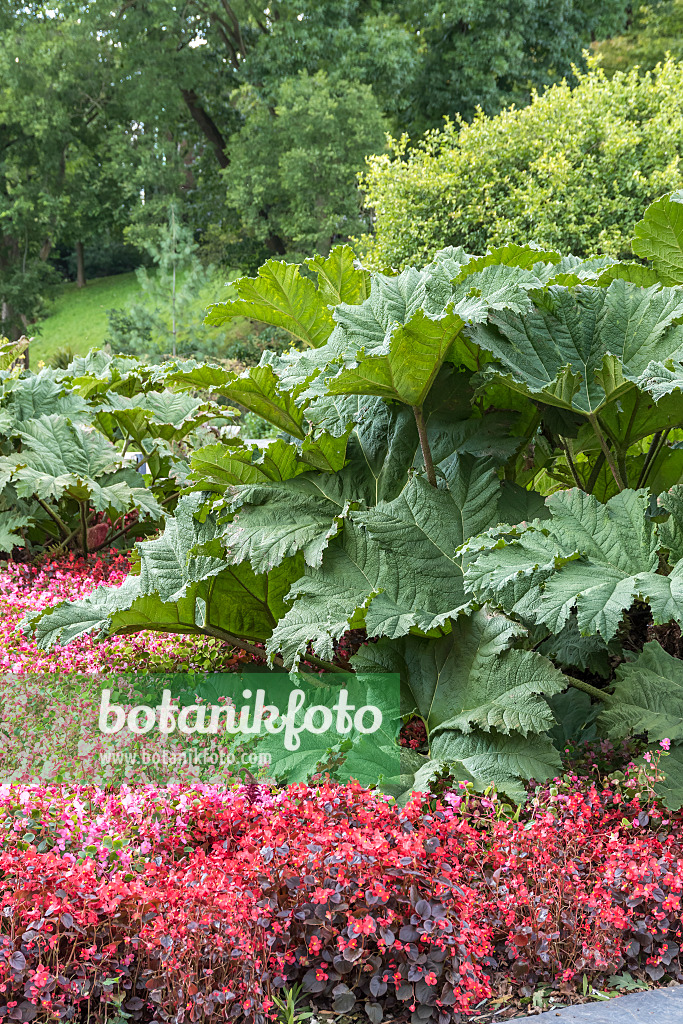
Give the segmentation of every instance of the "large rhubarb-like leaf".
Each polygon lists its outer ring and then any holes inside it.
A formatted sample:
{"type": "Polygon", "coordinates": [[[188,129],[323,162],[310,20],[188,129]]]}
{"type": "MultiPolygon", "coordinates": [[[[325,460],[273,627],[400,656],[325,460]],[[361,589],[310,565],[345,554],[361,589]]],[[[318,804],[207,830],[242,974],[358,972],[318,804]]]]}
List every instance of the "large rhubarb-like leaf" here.
{"type": "Polygon", "coordinates": [[[607,402],[628,391],[641,377],[651,362],[679,357],[683,352],[683,327],[677,325],[683,317],[683,292],[677,289],[642,288],[622,280],[614,280],[607,289],[580,286],[574,289],[552,286],[530,314],[520,315],[507,311],[490,314],[489,323],[472,326],[467,332],[472,340],[495,357],[497,364],[487,369],[484,380],[499,375],[512,390],[560,408],[576,410],[586,415],[598,412],[607,402]]]}
{"type": "Polygon", "coordinates": [[[57,502],[66,497],[82,502],[88,501],[97,511],[109,510],[122,512],[136,505],[156,519],[163,517],[163,511],[145,487],[140,475],[120,469],[120,457],[116,448],[99,433],[71,423],[64,417],[55,414],[26,421],[16,433],[22,443],[22,452],[0,457],[0,482],[4,485],[11,482],[20,498],[35,498],[44,502],[57,502]]]}
{"type": "Polygon", "coordinates": [[[228,486],[239,484],[254,484],[269,480],[285,480],[309,468],[298,459],[296,446],[279,439],[266,445],[246,444],[238,439],[232,442],[221,442],[198,449],[191,457],[192,471],[189,475],[189,480],[196,484],[198,489],[206,490],[211,489],[222,494],[228,486]]]}
{"type": "MultiPolygon", "coordinates": [[[[269,467],[267,454],[257,460],[242,453],[236,467],[232,450],[229,480],[224,463],[218,468],[215,457],[220,445],[196,453],[194,478],[201,487],[226,488],[225,509],[239,514],[227,528],[224,540],[231,562],[249,558],[253,567],[263,571],[299,549],[303,551],[308,565],[318,565],[326,547],[350,511],[371,508],[400,496],[412,472],[423,464],[413,413],[398,406],[388,406],[378,398],[339,398],[334,409],[342,422],[355,423],[347,447],[347,464],[340,473],[301,473],[309,466],[298,463],[289,469],[289,480],[269,467]],[[202,461],[214,452],[209,467],[202,461]]],[[[508,437],[506,419],[495,414],[483,419],[450,419],[427,410],[427,421],[432,437],[432,450],[439,474],[445,480],[452,469],[454,455],[493,455],[504,460],[519,445],[519,439],[508,437]]],[[[501,516],[514,522],[534,516],[530,513],[545,509],[541,497],[507,483],[502,486],[501,516]]],[[[464,476],[459,500],[464,502],[469,476],[478,462],[467,458],[458,463],[464,476]]],[[[311,455],[304,442],[301,458],[309,460],[311,455]]],[[[496,487],[491,473],[485,478],[496,487]]],[[[448,390],[451,399],[458,389],[448,390]]],[[[473,500],[468,507],[477,509],[473,500]]]]}
{"type": "Polygon", "coordinates": [[[268,571],[298,551],[302,552],[307,566],[320,565],[324,551],[332,538],[338,533],[342,522],[351,508],[351,502],[343,497],[336,478],[308,474],[279,484],[261,485],[238,488],[232,506],[239,505],[240,511],[225,529],[223,536],[227,560],[236,565],[247,559],[257,572],[268,571]]]}
{"type": "Polygon", "coordinates": [[[635,659],[619,667],[613,692],[606,709],[600,717],[600,722],[609,735],[616,738],[622,738],[637,733],[646,732],[653,743],[666,738],[673,740],[683,740],[683,662],[671,656],[656,642],[649,642],[635,659]]]}
{"type": "Polygon", "coordinates": [[[337,245],[331,251],[329,256],[325,258],[319,255],[306,259],[305,263],[309,270],[317,275],[319,295],[327,306],[335,306],[341,303],[360,304],[370,295],[371,279],[369,272],[357,266],[357,259],[352,249],[346,245],[337,245]]]}
{"type": "Polygon", "coordinates": [[[10,377],[3,385],[2,405],[11,414],[17,425],[27,420],[55,414],[65,416],[74,422],[88,419],[89,408],[85,400],[77,393],[68,389],[54,379],[53,371],[43,369],[38,374],[19,377],[10,377]]]}
{"type": "Polygon", "coordinates": [[[464,590],[462,558],[456,552],[465,539],[497,520],[501,486],[490,462],[453,456],[445,465],[445,486],[435,489],[421,477],[412,477],[395,499],[378,503],[374,508],[354,513],[344,523],[340,536],[326,547],[320,567],[309,568],[293,589],[294,606],[278,626],[270,645],[273,651],[280,647],[287,661],[293,660],[311,642],[323,657],[332,657],[335,639],[350,627],[365,625],[370,635],[397,638],[415,627],[428,632],[466,608],[469,602],[464,590]]]}
{"type": "Polygon", "coordinates": [[[562,764],[559,753],[550,740],[544,736],[524,737],[518,733],[507,735],[476,730],[466,734],[456,731],[443,730],[435,737],[431,749],[432,757],[439,761],[461,763],[468,773],[476,779],[480,789],[492,783],[516,801],[522,802],[526,799],[527,793],[524,782],[532,778],[541,781],[558,776],[562,773],[562,764]]]}
{"type": "Polygon", "coordinates": [[[201,633],[227,638],[226,634],[257,641],[267,640],[275,624],[285,611],[285,596],[293,581],[301,575],[302,564],[299,559],[290,560],[267,575],[257,575],[247,563],[234,567],[226,565],[217,537],[220,530],[213,516],[202,517],[203,499],[198,495],[190,495],[180,500],[175,517],[169,517],[163,534],[154,540],[136,546],[139,562],[136,574],[129,576],[121,587],[101,587],[80,601],[58,605],[29,618],[23,625],[33,631],[40,645],[65,644],[83,634],[114,635],[147,629],[160,632],[201,633]]]}
{"type": "Polygon", "coordinates": [[[683,191],[679,190],[668,194],[649,206],[642,220],[636,224],[632,247],[635,254],[651,260],[660,280],[665,284],[675,285],[683,283],[683,191]]]}
{"type": "Polygon", "coordinates": [[[384,640],[362,647],[352,661],[359,671],[399,672],[403,685],[405,712],[415,709],[425,721],[431,738],[442,728],[470,732],[476,726],[488,732],[493,728],[502,733],[517,731],[523,734],[543,732],[553,724],[553,717],[545,697],[561,692],[570,682],[547,659],[533,652],[508,649],[516,637],[524,635],[524,628],[501,615],[491,615],[482,610],[456,620],[448,634],[438,639],[410,636],[390,641],[384,640]]]}
{"type": "Polygon", "coordinates": [[[284,329],[305,346],[316,348],[326,341],[334,326],[331,314],[328,310],[325,292],[317,290],[311,278],[302,276],[299,266],[269,259],[259,270],[255,278],[242,277],[233,283],[238,297],[209,307],[204,323],[213,326],[221,326],[237,316],[243,316],[284,329]]]}
{"type": "Polygon", "coordinates": [[[519,266],[489,265],[467,273],[467,256],[460,251],[444,250],[423,270],[409,268],[396,277],[374,274],[368,299],[356,305],[341,301],[332,311],[336,325],[326,344],[315,352],[291,353],[270,361],[284,389],[297,392],[300,400],[339,394],[377,395],[420,407],[445,360],[476,370],[487,359],[462,334],[463,324],[484,321],[488,309],[512,309],[520,313],[532,309],[527,291],[542,287],[542,281],[530,271],[519,266]]]}
{"type": "Polygon", "coordinates": [[[113,393],[108,396],[94,418],[94,422],[103,433],[113,439],[116,426],[125,434],[137,438],[144,434],[170,441],[180,441],[197,426],[225,415],[225,410],[211,402],[167,390],[161,393],[152,391],[130,398],[113,393]]]}
{"type": "Polygon", "coordinates": [[[531,272],[519,267],[489,266],[453,283],[443,261],[438,259],[421,272],[410,268],[394,279],[376,275],[369,299],[360,306],[339,305],[334,312],[337,327],[330,341],[328,366],[311,388],[311,393],[379,395],[414,406],[422,406],[443,363],[448,359],[458,362],[463,353],[454,346],[466,323],[485,321],[488,309],[512,309],[520,313],[532,308],[526,291],[541,284],[531,272]],[[333,375],[337,362],[342,365],[333,375]]]}
{"type": "Polygon", "coordinates": [[[333,472],[344,466],[346,451],[347,436],[336,438],[330,435],[320,434],[316,437],[308,435],[302,444],[290,443],[280,439],[263,442],[245,442],[240,439],[213,444],[199,449],[191,456],[191,471],[188,480],[197,484],[197,489],[211,489],[220,493],[233,485],[288,480],[302,473],[318,469],[333,472]]]}
{"type": "Polygon", "coordinates": [[[222,368],[198,364],[187,364],[175,368],[165,374],[164,382],[173,389],[180,390],[199,389],[208,390],[217,395],[221,395],[253,412],[287,434],[302,440],[306,434],[303,411],[296,404],[293,397],[280,389],[278,379],[269,365],[250,367],[239,376],[222,368]]]}
{"type": "Polygon", "coordinates": [[[31,524],[33,518],[20,512],[6,510],[0,512],[0,551],[10,553],[14,547],[24,547],[24,541],[21,535],[20,531],[31,524]]]}
{"type": "Polygon", "coordinates": [[[577,490],[553,494],[546,502],[552,518],[503,534],[493,530],[488,538],[478,539],[469,546],[472,553],[479,546],[479,554],[466,569],[467,586],[476,598],[548,626],[558,633],[575,609],[580,632],[601,634],[606,641],[614,636],[624,613],[637,598],[649,602],[655,623],[683,622],[683,564],[679,563],[670,575],[659,575],[659,549],[662,545],[654,522],[645,515],[650,500],[646,491],[623,491],[603,505],[596,498],[577,490]]]}

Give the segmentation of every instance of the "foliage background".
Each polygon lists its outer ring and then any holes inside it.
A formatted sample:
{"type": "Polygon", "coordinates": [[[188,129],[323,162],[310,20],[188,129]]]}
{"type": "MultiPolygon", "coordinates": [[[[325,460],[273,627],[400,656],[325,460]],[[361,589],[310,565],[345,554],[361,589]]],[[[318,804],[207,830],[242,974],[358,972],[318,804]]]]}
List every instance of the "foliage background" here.
{"type": "Polygon", "coordinates": [[[159,0],[142,3],[66,0],[37,0],[16,7],[5,0],[0,6],[0,216],[0,331],[15,339],[45,314],[52,287],[66,272],[84,286],[89,276],[126,269],[165,222],[172,202],[209,263],[253,271],[268,256],[326,254],[335,243],[369,229],[372,218],[355,183],[367,154],[384,152],[384,129],[418,139],[422,132],[440,127],[444,116],[471,118],[479,106],[491,116],[510,103],[527,104],[533,88],[542,89],[584,63],[583,47],[627,27],[628,0],[508,0],[494,5],[488,0],[419,3],[409,0],[274,0],[268,7],[252,0],[191,0],[179,7],[159,0]]]}
{"type": "Polygon", "coordinates": [[[680,163],[683,146],[683,66],[670,61],[648,74],[618,72],[611,78],[599,69],[577,74],[575,82],[556,85],[522,109],[509,109],[490,119],[480,112],[469,126],[455,120],[409,149],[407,136],[393,141],[393,154],[372,157],[363,180],[366,201],[376,212],[374,235],[363,238],[369,262],[377,268],[398,267],[428,259],[444,245],[461,245],[468,251],[483,254],[489,246],[530,241],[583,256],[599,253],[628,258],[633,229],[647,205],[663,193],[679,187],[683,179],[680,163]]]}

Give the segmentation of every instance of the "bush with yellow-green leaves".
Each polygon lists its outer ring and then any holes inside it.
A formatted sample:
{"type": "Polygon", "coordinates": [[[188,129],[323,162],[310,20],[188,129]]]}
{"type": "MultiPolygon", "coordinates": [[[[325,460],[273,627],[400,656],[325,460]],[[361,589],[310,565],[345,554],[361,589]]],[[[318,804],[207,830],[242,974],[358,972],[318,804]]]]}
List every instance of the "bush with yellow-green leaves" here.
{"type": "Polygon", "coordinates": [[[448,121],[442,131],[433,131],[411,146],[407,137],[392,141],[391,153],[370,157],[363,182],[367,205],[376,211],[375,235],[363,238],[368,263],[381,269],[424,263],[446,245],[462,246],[470,253],[485,253],[488,247],[533,239],[541,245],[585,256],[603,253],[618,257],[628,255],[634,226],[654,198],[683,184],[683,64],[669,61],[648,73],[619,73],[610,79],[594,66],[589,72],[534,96],[528,108],[509,109],[492,118],[480,113],[470,124],[448,121]]]}

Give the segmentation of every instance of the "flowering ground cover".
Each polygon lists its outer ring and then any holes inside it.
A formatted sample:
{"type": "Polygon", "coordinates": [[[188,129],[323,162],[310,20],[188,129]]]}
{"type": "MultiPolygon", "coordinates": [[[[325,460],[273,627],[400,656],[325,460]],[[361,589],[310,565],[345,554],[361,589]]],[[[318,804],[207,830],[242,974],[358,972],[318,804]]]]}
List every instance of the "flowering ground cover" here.
{"type": "Polygon", "coordinates": [[[192,637],[143,633],[98,641],[88,637],[79,638],[65,647],[58,645],[49,651],[39,650],[35,643],[15,627],[27,613],[86,596],[102,583],[113,585],[122,583],[129,571],[129,559],[114,549],[104,555],[100,554],[87,559],[71,554],[58,560],[45,560],[37,565],[10,563],[0,573],[0,671],[23,675],[28,673],[75,674],[134,671],[143,666],[150,670],[164,671],[201,670],[225,671],[236,664],[236,652],[208,637],[192,637]]]}
{"type": "Polygon", "coordinates": [[[457,788],[438,799],[415,796],[405,808],[356,785],[293,786],[279,792],[257,787],[143,787],[109,792],[91,787],[0,788],[2,931],[0,957],[0,1016],[26,1021],[53,1016],[69,1019],[86,1007],[95,1020],[117,1015],[135,1020],[274,1019],[283,988],[300,984],[317,1009],[342,1014],[361,1011],[370,1019],[458,1021],[493,1005],[512,1014],[538,994],[563,1001],[595,992],[613,993],[625,979],[680,977],[681,895],[683,888],[683,821],[653,815],[641,778],[629,776],[599,787],[570,780],[540,790],[517,821],[502,812],[495,794],[482,798],[457,788]]]}

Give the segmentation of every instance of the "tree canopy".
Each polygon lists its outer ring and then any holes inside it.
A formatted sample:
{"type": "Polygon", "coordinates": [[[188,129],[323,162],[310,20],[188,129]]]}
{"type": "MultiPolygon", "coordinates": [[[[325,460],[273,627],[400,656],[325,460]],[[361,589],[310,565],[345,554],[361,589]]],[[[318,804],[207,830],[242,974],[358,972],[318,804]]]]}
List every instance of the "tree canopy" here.
{"type": "Polygon", "coordinates": [[[3,222],[0,256],[1,332],[17,336],[35,316],[54,261],[76,252],[80,285],[86,281],[85,250],[127,240],[134,245],[167,220],[170,202],[181,200],[181,218],[226,264],[256,266],[264,256],[324,252],[368,225],[355,179],[368,154],[383,152],[385,130],[417,134],[441,126],[444,115],[472,118],[478,105],[492,115],[510,102],[527,103],[533,88],[542,88],[566,74],[592,40],[624,29],[628,0],[565,0],[551,5],[543,0],[472,0],[416,2],[408,0],[294,0],[189,0],[180,6],[161,0],[54,0],[18,5],[0,3],[0,212],[3,222]]]}
{"type": "Polygon", "coordinates": [[[683,0],[656,0],[652,3],[640,5],[635,8],[627,29],[624,33],[603,40],[595,46],[595,52],[599,55],[602,67],[610,74],[618,70],[627,70],[635,66],[650,69],[669,55],[678,60],[683,59],[683,0]]]}

